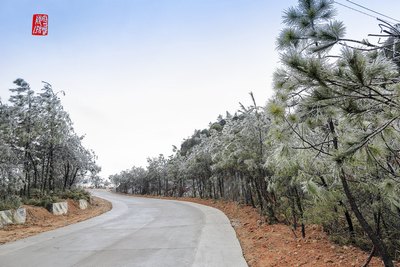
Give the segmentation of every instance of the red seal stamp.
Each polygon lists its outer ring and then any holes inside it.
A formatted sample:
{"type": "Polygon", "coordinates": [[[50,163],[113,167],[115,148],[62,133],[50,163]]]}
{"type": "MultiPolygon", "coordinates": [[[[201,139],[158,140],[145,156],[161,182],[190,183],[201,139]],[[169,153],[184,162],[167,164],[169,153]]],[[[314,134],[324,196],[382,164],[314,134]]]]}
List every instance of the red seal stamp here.
{"type": "Polygon", "coordinates": [[[48,15],[46,14],[35,14],[33,15],[32,26],[32,35],[39,36],[44,36],[48,35],[48,15]]]}

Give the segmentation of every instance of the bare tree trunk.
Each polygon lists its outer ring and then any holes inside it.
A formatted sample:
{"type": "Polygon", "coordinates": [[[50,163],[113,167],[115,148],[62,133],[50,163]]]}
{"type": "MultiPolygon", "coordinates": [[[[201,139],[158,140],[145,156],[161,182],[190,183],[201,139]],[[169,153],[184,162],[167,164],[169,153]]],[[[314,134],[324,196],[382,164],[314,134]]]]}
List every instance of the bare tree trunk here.
{"type": "MultiPolygon", "coordinates": [[[[350,237],[350,239],[353,239],[355,236],[354,226],[353,225],[351,216],[348,210],[342,201],[340,199],[339,204],[339,205],[343,207],[345,209],[344,213],[346,220],[346,221],[348,225],[348,230],[350,237]]],[[[322,184],[326,190],[329,190],[328,186],[325,180],[321,175],[320,177],[322,184]]],[[[338,211],[335,205],[335,212],[339,212],[338,211]]]]}
{"type": "Polygon", "coordinates": [[[305,231],[304,218],[304,214],[301,202],[300,196],[297,189],[295,187],[294,189],[295,195],[298,209],[300,213],[301,222],[301,226],[302,238],[305,238],[306,236],[305,231]]]}
{"type": "Polygon", "coordinates": [[[352,194],[349,187],[347,182],[346,175],[342,166],[340,166],[340,177],[343,187],[346,196],[349,202],[351,208],[364,231],[368,235],[372,242],[375,248],[380,255],[384,263],[385,267],[394,267],[392,260],[389,254],[388,254],[386,246],[368,223],[360,211],[352,194]]]}
{"type": "Polygon", "coordinates": [[[69,188],[70,190],[72,186],[75,182],[77,175],[77,174],[79,170],[79,168],[76,168],[76,169],[71,179],[70,178],[69,188]]]}
{"type": "Polygon", "coordinates": [[[64,172],[65,170],[64,176],[63,191],[65,191],[67,186],[68,178],[69,177],[70,165],[68,161],[66,167],[64,163],[64,172]]]}
{"type": "MultiPolygon", "coordinates": [[[[338,162],[338,166],[340,170],[340,179],[346,196],[349,202],[351,208],[364,231],[368,236],[371,240],[375,248],[380,255],[384,263],[385,267],[394,267],[392,260],[389,254],[385,245],[381,239],[368,223],[362,214],[358,207],[354,197],[351,192],[344,169],[342,165],[342,162],[338,162]]],[[[336,135],[334,123],[331,118],[328,121],[329,128],[332,134],[333,138],[332,140],[335,150],[338,150],[338,139],[336,135]]]]}

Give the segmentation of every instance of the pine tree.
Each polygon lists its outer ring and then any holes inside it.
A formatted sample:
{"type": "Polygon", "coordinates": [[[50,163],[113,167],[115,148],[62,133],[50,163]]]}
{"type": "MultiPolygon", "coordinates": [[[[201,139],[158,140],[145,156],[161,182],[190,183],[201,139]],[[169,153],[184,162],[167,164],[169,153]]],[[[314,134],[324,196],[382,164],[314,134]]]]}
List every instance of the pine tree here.
{"type": "MultiPolygon", "coordinates": [[[[361,162],[354,163],[367,150],[382,142],[382,138],[396,126],[400,114],[399,109],[398,81],[399,75],[395,65],[379,51],[364,52],[360,49],[344,47],[334,61],[329,49],[340,41],[345,30],[342,23],[326,20],[325,13],[334,14],[325,10],[317,16],[318,7],[323,6],[326,1],[299,1],[299,6],[286,12],[283,20],[290,28],[284,31],[278,41],[279,46],[282,50],[281,60],[284,66],[275,75],[276,100],[270,104],[271,112],[282,116],[291,130],[301,143],[303,148],[314,151],[314,157],[321,157],[333,167],[335,178],[341,182],[343,192],[352,211],[363,229],[370,239],[386,266],[393,266],[390,254],[379,232],[380,222],[376,223],[375,230],[372,226],[373,222],[368,220],[369,212],[357,199],[361,188],[352,182],[356,181],[367,184],[363,191],[372,192],[377,185],[371,174],[364,176],[358,172],[361,162]],[[290,29],[297,34],[292,38],[285,38],[290,29]],[[313,14],[312,19],[307,20],[305,15],[301,16],[295,14],[313,14]],[[289,119],[293,116],[298,117],[296,122],[289,119]]],[[[369,201],[373,201],[382,193],[378,190],[376,195],[370,196],[369,201]]],[[[390,141],[400,140],[392,134],[390,141]]],[[[396,153],[388,153],[395,157],[396,153]]]]}

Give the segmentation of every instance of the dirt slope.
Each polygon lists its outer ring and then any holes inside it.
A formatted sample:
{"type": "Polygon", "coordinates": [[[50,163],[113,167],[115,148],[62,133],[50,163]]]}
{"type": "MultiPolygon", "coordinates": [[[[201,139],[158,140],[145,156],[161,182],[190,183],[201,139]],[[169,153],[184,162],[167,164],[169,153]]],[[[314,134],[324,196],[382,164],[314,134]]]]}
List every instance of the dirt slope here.
{"type": "Polygon", "coordinates": [[[40,207],[25,205],[27,212],[27,220],[25,225],[8,225],[1,229],[0,230],[0,244],[20,239],[40,233],[82,221],[99,215],[111,209],[111,203],[105,200],[95,197],[93,197],[92,205],[89,205],[88,209],[84,210],[79,209],[78,203],[68,199],[68,214],[56,216],[52,214],[44,208],[40,207]]]}

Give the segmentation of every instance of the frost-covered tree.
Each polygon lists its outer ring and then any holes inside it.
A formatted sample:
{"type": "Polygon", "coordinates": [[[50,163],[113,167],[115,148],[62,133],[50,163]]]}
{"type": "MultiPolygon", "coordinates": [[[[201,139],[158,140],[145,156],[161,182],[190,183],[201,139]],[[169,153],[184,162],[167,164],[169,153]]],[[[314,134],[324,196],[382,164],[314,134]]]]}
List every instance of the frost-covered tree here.
{"type": "Polygon", "coordinates": [[[14,82],[17,88],[10,89],[11,95],[8,104],[0,102],[0,192],[2,199],[9,195],[17,195],[28,198],[52,192],[70,189],[89,174],[94,176],[99,172],[99,168],[96,164],[94,152],[84,148],[81,142],[83,137],[79,137],[74,131],[68,113],[64,110],[59,97],[53,90],[50,84],[45,83],[41,93],[37,94],[32,90],[27,82],[22,79],[18,79],[14,82]]]}
{"type": "MultiPolygon", "coordinates": [[[[332,54],[330,48],[341,40],[344,33],[344,27],[342,23],[329,20],[324,16],[316,16],[311,25],[311,35],[308,31],[302,32],[303,25],[298,23],[298,19],[290,10],[285,13],[284,21],[293,31],[300,33],[291,39],[280,37],[278,43],[281,50],[281,61],[284,66],[275,73],[275,84],[276,94],[275,99],[269,105],[269,112],[285,122],[302,148],[313,152],[308,156],[323,159],[325,168],[331,172],[331,186],[337,186],[339,181],[343,193],[346,197],[345,201],[350,208],[364,232],[368,235],[375,249],[380,255],[386,266],[393,266],[391,255],[394,244],[389,239],[394,232],[390,231],[385,234],[382,230],[382,220],[396,224],[399,214],[389,212],[391,204],[398,203],[398,197],[393,196],[393,192],[398,190],[399,184],[396,159],[398,155],[395,149],[399,140],[398,130],[399,108],[399,74],[395,64],[386,58],[381,51],[366,52],[362,49],[343,47],[339,54],[332,54]],[[391,190],[386,190],[382,184],[391,179],[391,190]],[[335,36],[338,41],[334,41],[335,36]]],[[[304,15],[312,2],[318,6],[325,1],[301,1],[295,10],[304,10],[304,15]]],[[[314,181],[318,168],[310,178],[314,181]]],[[[359,44],[369,44],[365,40],[359,44]]]]}

